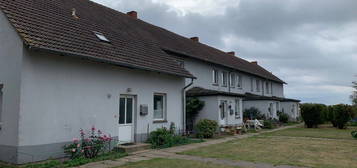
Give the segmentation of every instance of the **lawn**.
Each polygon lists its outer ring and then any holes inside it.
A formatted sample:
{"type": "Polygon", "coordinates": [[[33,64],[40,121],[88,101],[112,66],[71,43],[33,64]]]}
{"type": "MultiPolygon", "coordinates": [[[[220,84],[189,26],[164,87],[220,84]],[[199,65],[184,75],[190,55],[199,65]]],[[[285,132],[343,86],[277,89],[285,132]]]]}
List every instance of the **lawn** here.
{"type": "Polygon", "coordinates": [[[340,130],[324,127],[319,129],[295,128],[280,131],[273,133],[268,133],[258,136],[240,140],[236,140],[220,144],[213,145],[189,151],[183,152],[182,154],[224,159],[233,160],[237,161],[242,160],[255,162],[270,163],[276,165],[292,165],[319,168],[357,168],[357,140],[353,140],[350,134],[351,130],[340,130]],[[328,139],[314,139],[316,138],[330,138],[328,139]]]}
{"type": "Polygon", "coordinates": [[[323,126],[319,126],[319,128],[314,128],[308,129],[301,127],[296,128],[292,128],[275,132],[267,133],[263,134],[269,136],[276,136],[305,137],[322,138],[341,139],[347,139],[352,140],[351,132],[354,130],[357,130],[357,127],[349,127],[348,129],[340,130],[333,127],[329,125],[321,125],[323,126]]]}
{"type": "Polygon", "coordinates": [[[169,168],[167,167],[174,168],[240,168],[238,167],[234,167],[230,166],[220,165],[210,163],[206,163],[197,161],[193,161],[176,159],[167,159],[160,158],[156,159],[152,159],[152,160],[138,162],[126,164],[126,165],[118,167],[116,168],[169,168]]]}

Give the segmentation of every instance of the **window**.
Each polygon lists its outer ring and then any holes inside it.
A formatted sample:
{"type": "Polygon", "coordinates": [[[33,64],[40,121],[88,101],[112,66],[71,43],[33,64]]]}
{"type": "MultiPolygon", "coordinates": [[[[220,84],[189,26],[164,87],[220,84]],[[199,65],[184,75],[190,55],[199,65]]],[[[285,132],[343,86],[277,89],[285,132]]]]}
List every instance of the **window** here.
{"type": "Polygon", "coordinates": [[[253,78],[251,78],[251,92],[255,91],[254,90],[253,78]]]}
{"type": "Polygon", "coordinates": [[[230,76],[230,85],[231,87],[235,87],[236,81],[236,77],[235,79],[236,75],[233,73],[231,73],[230,76]]]}
{"type": "Polygon", "coordinates": [[[239,75],[237,75],[237,86],[238,88],[242,88],[242,77],[239,75]]]}
{"type": "MultiPolygon", "coordinates": [[[[0,126],[1,126],[2,120],[3,105],[3,84],[0,84],[0,126]]],[[[1,131],[1,127],[0,128],[1,131]]]]}
{"type": "Polygon", "coordinates": [[[225,87],[227,86],[227,82],[228,74],[227,72],[222,72],[222,86],[225,87]]]}
{"type": "Polygon", "coordinates": [[[214,68],[213,73],[213,84],[216,84],[217,85],[219,80],[218,75],[218,70],[215,70],[214,68]]]}
{"type": "Polygon", "coordinates": [[[235,102],[235,117],[236,119],[240,119],[241,117],[241,101],[238,99],[236,99],[235,102]]]}
{"type": "Polygon", "coordinates": [[[225,119],[227,107],[227,101],[223,100],[221,100],[220,107],[220,115],[222,120],[225,119]]]}
{"type": "Polygon", "coordinates": [[[270,91],[270,86],[269,85],[270,83],[268,81],[264,84],[266,84],[266,93],[269,94],[270,93],[269,89],[270,91]]]}
{"type": "Polygon", "coordinates": [[[99,32],[94,32],[94,33],[99,40],[105,42],[111,42],[104,36],[105,35],[99,32]]]}
{"type": "Polygon", "coordinates": [[[261,88],[260,84],[260,80],[258,79],[256,79],[256,91],[259,92],[260,92],[260,86],[261,88]]]}
{"type": "Polygon", "coordinates": [[[165,120],[166,108],[166,95],[164,94],[154,94],[154,119],[157,120],[165,120]]]}
{"type": "Polygon", "coordinates": [[[271,90],[270,88],[270,93],[273,94],[273,83],[271,83],[270,86],[271,90]]]}

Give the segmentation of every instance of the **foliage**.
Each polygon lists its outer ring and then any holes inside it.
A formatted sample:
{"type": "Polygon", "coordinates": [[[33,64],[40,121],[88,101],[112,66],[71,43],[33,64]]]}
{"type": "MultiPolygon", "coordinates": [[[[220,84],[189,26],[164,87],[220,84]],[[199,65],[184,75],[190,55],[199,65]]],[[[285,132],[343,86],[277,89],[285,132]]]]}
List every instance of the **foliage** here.
{"type": "Polygon", "coordinates": [[[196,126],[197,137],[202,138],[212,138],[215,133],[216,132],[218,128],[218,124],[217,122],[213,120],[204,119],[199,121],[198,122],[196,126]]]}
{"type": "Polygon", "coordinates": [[[351,96],[352,104],[356,106],[357,106],[357,82],[353,82],[353,86],[352,86],[354,90],[351,96]]]}
{"type": "Polygon", "coordinates": [[[352,131],[351,134],[353,138],[357,139],[357,131],[352,131]]]}
{"type": "Polygon", "coordinates": [[[97,132],[95,127],[92,127],[90,133],[87,135],[82,128],[80,131],[80,135],[81,139],[80,140],[76,138],[74,139],[72,143],[64,146],[64,152],[69,155],[71,159],[81,158],[82,157],[89,158],[93,158],[97,157],[99,153],[104,152],[105,149],[110,146],[112,139],[111,137],[104,134],[99,130],[97,132]]]}
{"type": "Polygon", "coordinates": [[[341,104],[333,106],[334,117],[335,123],[336,121],[337,128],[342,129],[346,128],[346,126],[347,122],[351,120],[351,116],[352,110],[350,106],[348,105],[341,104]]]}
{"type": "Polygon", "coordinates": [[[289,119],[289,115],[285,113],[280,113],[279,116],[279,121],[283,123],[288,123],[289,119]]]}
{"type": "Polygon", "coordinates": [[[256,119],[261,120],[265,120],[266,116],[265,118],[265,115],[261,114],[261,112],[256,108],[252,107],[248,109],[245,109],[243,113],[243,118],[245,119],[249,119],[251,120],[256,119]]]}
{"type": "Polygon", "coordinates": [[[199,112],[204,106],[204,102],[199,100],[200,99],[196,98],[192,97],[193,98],[187,98],[186,103],[186,110],[187,128],[188,130],[192,130],[193,128],[193,124],[195,120],[195,119],[199,112]]]}
{"type": "Polygon", "coordinates": [[[273,129],[274,127],[272,120],[264,120],[264,124],[263,122],[264,128],[269,129],[273,129]]]}
{"type": "Polygon", "coordinates": [[[307,103],[309,104],[302,104],[301,107],[301,114],[307,128],[316,128],[321,122],[321,114],[324,109],[322,108],[324,107],[319,104],[311,104],[307,103]]]}
{"type": "Polygon", "coordinates": [[[186,144],[202,142],[201,140],[193,140],[183,136],[177,135],[174,133],[177,131],[173,130],[173,126],[172,128],[171,126],[169,131],[167,128],[163,127],[164,128],[159,128],[156,130],[150,133],[150,135],[148,139],[148,142],[151,143],[153,149],[154,148],[166,148],[174,146],[182,145],[186,144]]]}

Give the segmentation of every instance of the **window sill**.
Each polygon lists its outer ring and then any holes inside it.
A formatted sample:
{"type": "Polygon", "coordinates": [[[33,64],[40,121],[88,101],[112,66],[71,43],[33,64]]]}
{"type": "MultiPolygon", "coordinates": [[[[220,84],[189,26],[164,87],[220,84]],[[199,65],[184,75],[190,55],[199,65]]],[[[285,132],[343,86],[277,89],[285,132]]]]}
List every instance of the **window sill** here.
{"type": "Polygon", "coordinates": [[[153,123],[167,123],[169,121],[165,120],[154,120],[153,123]]]}
{"type": "Polygon", "coordinates": [[[211,84],[214,86],[218,86],[218,84],[216,83],[211,84]]]}

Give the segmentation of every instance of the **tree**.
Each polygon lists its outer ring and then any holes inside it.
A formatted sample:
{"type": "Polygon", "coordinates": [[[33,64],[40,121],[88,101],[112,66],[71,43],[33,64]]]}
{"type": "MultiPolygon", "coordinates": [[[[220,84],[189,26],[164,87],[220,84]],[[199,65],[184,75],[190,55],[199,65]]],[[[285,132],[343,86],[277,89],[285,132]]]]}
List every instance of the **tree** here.
{"type": "Polygon", "coordinates": [[[346,126],[347,122],[351,120],[352,109],[350,105],[338,104],[333,107],[335,121],[337,126],[337,128],[342,129],[346,128],[346,126]]]}
{"type": "Polygon", "coordinates": [[[204,102],[199,100],[198,98],[193,97],[191,98],[187,98],[186,103],[186,112],[187,130],[193,130],[193,126],[195,119],[197,116],[199,112],[204,106],[204,102]]]}
{"type": "Polygon", "coordinates": [[[355,89],[354,90],[351,96],[352,102],[353,105],[356,106],[357,106],[357,82],[353,82],[353,86],[351,86],[355,89]]]}
{"type": "Polygon", "coordinates": [[[301,107],[301,114],[307,128],[317,128],[318,126],[321,122],[322,111],[325,110],[322,108],[324,107],[319,104],[302,104],[301,107]]]}

